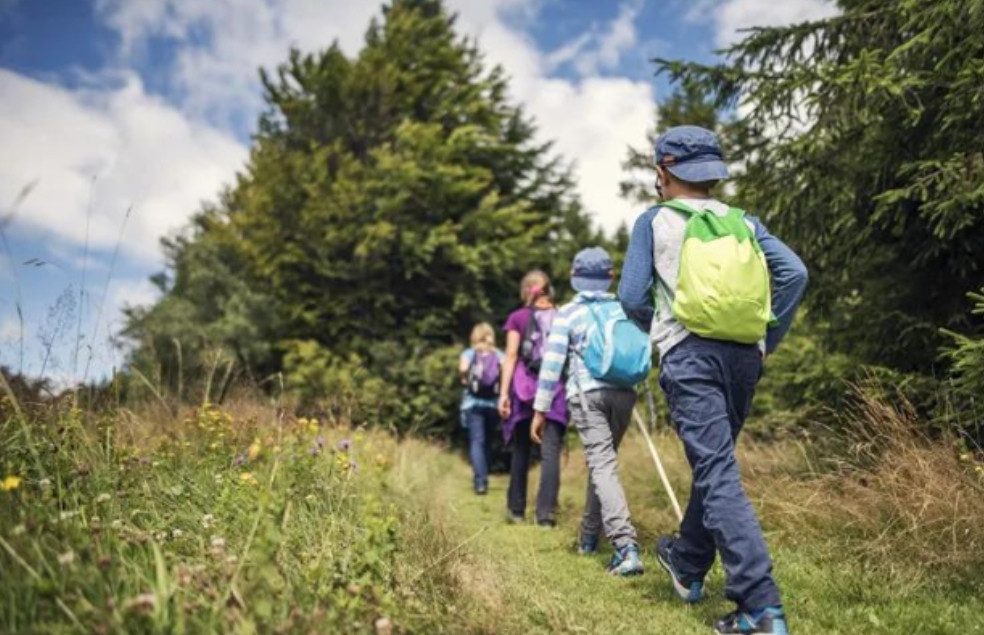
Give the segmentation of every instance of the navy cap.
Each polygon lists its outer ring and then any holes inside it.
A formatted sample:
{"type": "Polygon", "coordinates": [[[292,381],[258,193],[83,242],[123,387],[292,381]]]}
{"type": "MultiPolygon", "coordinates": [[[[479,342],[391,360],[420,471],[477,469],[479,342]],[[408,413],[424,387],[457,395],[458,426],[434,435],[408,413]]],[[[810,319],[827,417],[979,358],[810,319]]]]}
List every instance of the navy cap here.
{"type": "Polygon", "coordinates": [[[685,182],[696,183],[726,179],[729,175],[717,137],[712,131],[698,126],[687,125],[672,128],[661,135],[657,140],[655,148],[655,158],[656,164],[664,167],[674,176],[685,182]]]}
{"type": "Polygon", "coordinates": [[[590,292],[607,291],[612,283],[614,272],[614,265],[607,251],[599,247],[592,247],[581,250],[573,259],[571,284],[575,291],[582,292],[590,292]]]}

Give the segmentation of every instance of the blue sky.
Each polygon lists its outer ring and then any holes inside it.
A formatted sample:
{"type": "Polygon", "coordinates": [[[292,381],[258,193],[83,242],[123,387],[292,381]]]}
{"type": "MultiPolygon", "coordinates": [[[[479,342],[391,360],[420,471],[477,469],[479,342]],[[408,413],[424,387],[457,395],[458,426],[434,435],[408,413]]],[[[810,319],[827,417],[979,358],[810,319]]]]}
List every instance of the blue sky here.
{"type": "MultiPolygon", "coordinates": [[[[121,306],[151,302],[155,296],[147,277],[163,268],[159,238],[179,230],[204,201],[211,200],[245,162],[256,116],[262,106],[256,68],[276,66],[291,45],[312,51],[337,39],[347,53],[356,54],[367,23],[381,4],[346,0],[0,0],[0,149],[5,159],[0,171],[0,217],[11,253],[0,253],[0,364],[21,368],[20,341],[24,341],[23,370],[33,375],[43,371],[63,385],[82,378],[89,361],[89,378],[103,376],[126,355],[108,340],[120,327],[121,306]]],[[[512,77],[512,93],[540,123],[540,134],[573,164],[582,201],[603,227],[611,230],[640,212],[618,197],[619,163],[628,145],[642,145],[653,122],[656,102],[669,88],[654,77],[650,58],[657,56],[713,61],[717,49],[734,40],[738,29],[759,25],[782,24],[829,15],[834,9],[824,0],[446,0],[459,17],[459,31],[476,37],[491,62],[502,64],[512,77]]]]}

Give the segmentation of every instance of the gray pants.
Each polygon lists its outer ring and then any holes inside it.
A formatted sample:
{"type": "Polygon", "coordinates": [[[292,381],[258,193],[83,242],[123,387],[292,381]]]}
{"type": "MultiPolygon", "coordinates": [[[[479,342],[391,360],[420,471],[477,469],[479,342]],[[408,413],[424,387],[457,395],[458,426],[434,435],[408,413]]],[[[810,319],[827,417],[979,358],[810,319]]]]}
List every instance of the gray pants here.
{"type": "Polygon", "coordinates": [[[617,549],[636,543],[636,533],[631,521],[625,494],[618,477],[616,452],[629,425],[637,394],[631,389],[602,388],[584,393],[584,408],[579,395],[574,395],[569,402],[572,423],[576,425],[581,439],[589,472],[585,506],[581,529],[582,535],[598,536],[603,525],[605,534],[617,549]]]}

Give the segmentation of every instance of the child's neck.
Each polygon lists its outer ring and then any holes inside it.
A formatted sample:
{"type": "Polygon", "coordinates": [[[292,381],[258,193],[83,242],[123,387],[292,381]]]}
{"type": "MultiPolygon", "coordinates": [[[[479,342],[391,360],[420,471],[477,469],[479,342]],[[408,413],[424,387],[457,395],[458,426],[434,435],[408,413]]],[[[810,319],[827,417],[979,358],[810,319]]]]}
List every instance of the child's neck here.
{"type": "Polygon", "coordinates": [[[554,307],[551,299],[545,297],[541,297],[534,301],[532,306],[535,308],[544,309],[548,309],[554,307]]]}

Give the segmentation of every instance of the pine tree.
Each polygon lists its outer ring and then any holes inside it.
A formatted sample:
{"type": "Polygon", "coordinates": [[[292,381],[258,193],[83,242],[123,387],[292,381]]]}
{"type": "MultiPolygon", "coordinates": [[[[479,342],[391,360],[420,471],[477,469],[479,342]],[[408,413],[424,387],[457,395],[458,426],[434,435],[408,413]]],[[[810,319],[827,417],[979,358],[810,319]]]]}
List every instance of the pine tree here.
{"type": "Polygon", "coordinates": [[[317,53],[294,52],[274,73],[262,75],[268,109],[261,118],[247,170],[216,206],[199,216],[189,237],[167,244],[172,281],[163,300],[148,313],[132,318],[130,336],[138,338],[182,335],[160,327],[169,321],[187,332],[216,337],[252,367],[266,371],[282,367],[314,396],[332,386],[340,392],[378,380],[391,387],[372,384],[381,398],[411,404],[407,409],[386,413],[410,425],[444,417],[458,392],[444,378],[455,376],[445,348],[463,338],[478,319],[501,320],[516,301],[520,276],[529,268],[548,268],[563,282],[574,250],[604,238],[593,230],[574,195],[571,179],[547,145],[534,141],[535,125],[507,97],[507,80],[501,68],[486,69],[475,43],[455,35],[454,20],[439,1],[394,0],[368,29],[363,50],[350,60],[336,45],[317,53]],[[265,350],[249,342],[256,337],[274,343],[265,350]]]}
{"type": "Polygon", "coordinates": [[[794,245],[811,268],[811,315],[829,322],[836,344],[865,360],[907,370],[929,370],[943,341],[939,328],[965,330],[975,327],[965,308],[964,295],[984,284],[984,131],[981,122],[984,45],[984,4],[976,0],[841,0],[841,16],[787,27],[758,29],[726,52],[726,63],[713,66],[657,59],[659,71],[678,81],[699,86],[715,96],[717,107],[733,108],[749,131],[737,157],[746,166],[740,185],[743,205],[762,214],[772,230],[794,245]]]}

